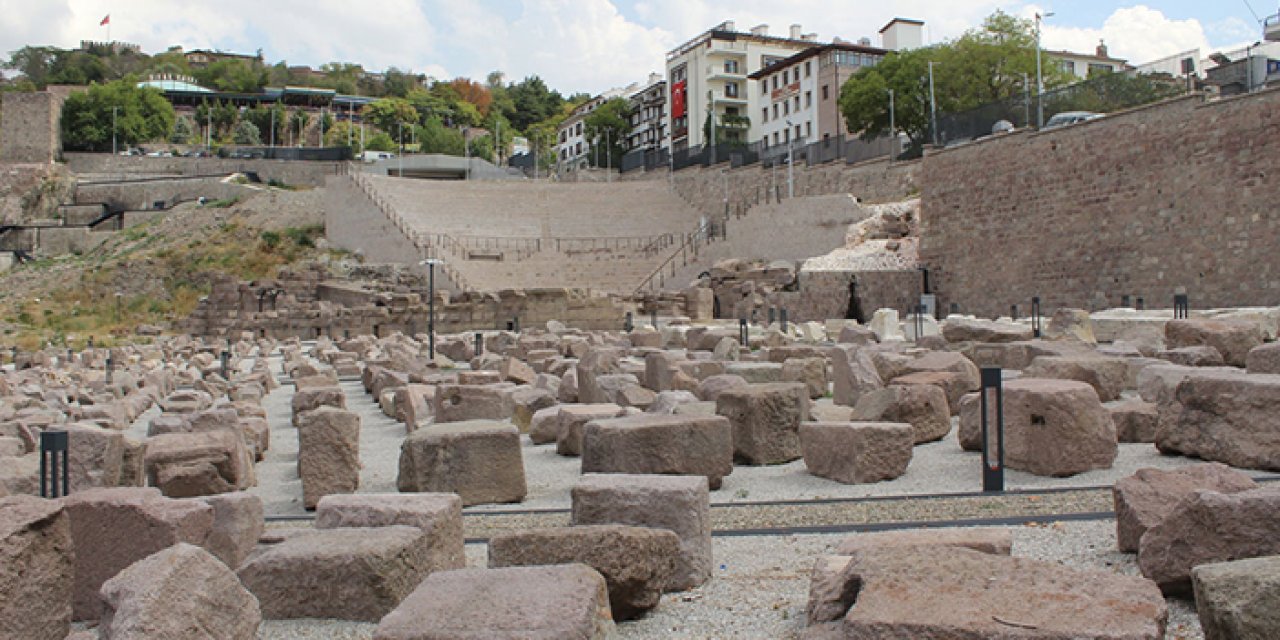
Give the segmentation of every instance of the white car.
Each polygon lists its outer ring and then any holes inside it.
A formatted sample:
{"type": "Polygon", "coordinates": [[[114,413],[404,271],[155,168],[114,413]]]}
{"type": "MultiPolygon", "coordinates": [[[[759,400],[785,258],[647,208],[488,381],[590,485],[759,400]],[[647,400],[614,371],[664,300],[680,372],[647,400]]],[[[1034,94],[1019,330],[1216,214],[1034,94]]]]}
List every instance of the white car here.
{"type": "Polygon", "coordinates": [[[1051,117],[1045,124],[1043,128],[1047,129],[1079,123],[1103,117],[1104,114],[1080,111],[1058,113],[1051,117]]]}

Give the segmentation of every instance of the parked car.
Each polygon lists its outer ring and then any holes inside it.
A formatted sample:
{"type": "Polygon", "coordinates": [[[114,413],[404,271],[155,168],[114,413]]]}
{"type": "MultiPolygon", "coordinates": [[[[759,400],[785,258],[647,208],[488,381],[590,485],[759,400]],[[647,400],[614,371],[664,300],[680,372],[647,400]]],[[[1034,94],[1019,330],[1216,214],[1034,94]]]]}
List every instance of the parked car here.
{"type": "Polygon", "coordinates": [[[131,148],[119,152],[119,156],[139,156],[143,155],[142,150],[137,148],[131,148]]]}
{"type": "Polygon", "coordinates": [[[1103,114],[1082,111],[1061,112],[1051,117],[1045,124],[1043,128],[1047,129],[1079,123],[1103,117],[1103,114]]]}

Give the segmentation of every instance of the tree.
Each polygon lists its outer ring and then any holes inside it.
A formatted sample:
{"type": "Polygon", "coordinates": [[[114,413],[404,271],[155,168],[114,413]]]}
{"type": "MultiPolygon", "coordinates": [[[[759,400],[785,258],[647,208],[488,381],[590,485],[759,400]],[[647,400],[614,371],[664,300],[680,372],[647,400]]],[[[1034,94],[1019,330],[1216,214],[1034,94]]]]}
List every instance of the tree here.
{"type": "MultiPolygon", "coordinates": [[[[998,11],[986,19],[981,27],[970,30],[956,40],[931,47],[890,53],[876,65],[860,69],[841,88],[840,107],[851,132],[858,132],[865,140],[890,133],[888,91],[893,89],[895,106],[894,119],[898,130],[908,136],[915,150],[927,141],[929,129],[929,62],[933,61],[936,108],[939,113],[955,113],[1021,95],[1027,83],[1035,78],[1036,43],[1033,23],[998,11]]],[[[1053,65],[1044,66],[1045,87],[1055,87],[1070,83],[1070,75],[1053,65]]]]}
{"type": "Polygon", "coordinates": [[[394,152],[398,150],[397,142],[389,135],[385,132],[380,131],[367,139],[365,149],[368,150],[390,152],[394,152]]]}
{"type": "Polygon", "coordinates": [[[1186,93],[1184,81],[1165,74],[1141,74],[1131,75],[1120,73],[1109,72],[1097,75],[1086,81],[1074,85],[1046,96],[1045,111],[1047,115],[1069,111],[1086,111],[1104,113],[1125,109],[1158,101],[1186,93]]]}
{"type": "Polygon", "coordinates": [[[418,113],[408,101],[402,98],[383,98],[365,106],[362,111],[362,118],[386,132],[393,132],[403,124],[412,123],[418,121],[418,113]]]}
{"type": "Polygon", "coordinates": [[[331,127],[326,129],[324,136],[324,146],[335,147],[348,146],[348,140],[350,140],[350,145],[354,154],[358,154],[363,151],[360,147],[360,134],[358,127],[354,127],[348,120],[339,120],[331,127]]]}
{"type": "Polygon", "coordinates": [[[2,65],[5,69],[14,71],[29,80],[39,88],[43,88],[46,84],[54,64],[59,54],[64,53],[64,51],[55,47],[42,46],[26,46],[11,53],[9,60],[2,65]]]}
{"type": "Polygon", "coordinates": [[[285,128],[287,124],[287,114],[282,104],[277,102],[265,108],[260,104],[244,112],[243,118],[253,123],[260,133],[263,142],[278,144],[284,139],[285,128]],[[271,134],[274,125],[274,136],[271,134]]]}
{"type": "Polygon", "coordinates": [[[113,130],[118,146],[124,147],[148,141],[167,139],[174,129],[175,115],[173,108],[157,89],[139,88],[132,81],[117,81],[112,83],[91,85],[88,91],[73,94],[67,98],[62,111],[62,134],[65,147],[76,150],[97,151],[111,150],[113,130]],[[113,128],[113,106],[115,110],[113,128]]]}
{"type": "Polygon", "coordinates": [[[472,137],[468,145],[469,149],[469,155],[473,157],[478,157],[490,162],[494,162],[494,140],[493,136],[488,134],[472,137]]]}
{"type": "Polygon", "coordinates": [[[175,144],[191,144],[195,137],[195,128],[190,118],[184,116],[176,119],[170,141],[175,144]]]}
{"type": "Polygon", "coordinates": [[[305,146],[305,131],[310,119],[310,115],[305,111],[301,109],[295,109],[289,116],[289,132],[296,135],[294,144],[301,146],[305,146]]]}
{"type": "Polygon", "coordinates": [[[251,122],[247,120],[241,120],[235,127],[232,134],[234,143],[240,145],[259,145],[262,143],[258,128],[251,122]]]}
{"type": "Polygon", "coordinates": [[[228,92],[247,93],[259,93],[266,84],[271,74],[264,66],[255,61],[251,63],[238,59],[222,59],[214,62],[204,68],[193,70],[193,75],[202,86],[228,92]]]}
{"type": "Polygon", "coordinates": [[[438,153],[459,156],[464,155],[464,139],[461,132],[444,126],[443,122],[438,118],[432,117],[419,129],[418,138],[423,153],[438,153]]]}
{"type": "Polygon", "coordinates": [[[619,167],[626,135],[630,130],[631,104],[623,98],[613,98],[600,105],[584,119],[584,138],[592,143],[593,149],[597,148],[605,152],[607,156],[593,153],[592,157],[597,166],[619,167]]]}
{"type": "Polygon", "coordinates": [[[489,113],[492,99],[491,91],[483,85],[465,78],[459,77],[448,83],[460,100],[473,105],[482,118],[487,117],[489,113]]]}
{"type": "Polygon", "coordinates": [[[412,90],[421,85],[422,77],[391,67],[384,72],[383,87],[384,96],[403,98],[412,90]]]}
{"type": "Polygon", "coordinates": [[[531,124],[543,121],[558,113],[565,101],[561,94],[548,88],[543,80],[535,74],[507,88],[506,93],[511,102],[511,108],[503,111],[516,128],[526,132],[531,124]]]}

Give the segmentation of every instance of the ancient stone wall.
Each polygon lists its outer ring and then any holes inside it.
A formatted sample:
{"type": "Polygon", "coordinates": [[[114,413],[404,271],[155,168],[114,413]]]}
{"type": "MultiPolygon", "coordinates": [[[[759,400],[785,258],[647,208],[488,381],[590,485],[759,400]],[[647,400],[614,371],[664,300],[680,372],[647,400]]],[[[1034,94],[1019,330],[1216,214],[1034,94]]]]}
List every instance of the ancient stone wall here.
{"type": "Polygon", "coordinates": [[[1046,314],[1061,306],[1095,309],[1120,305],[1123,296],[1143,297],[1147,306],[1170,306],[1176,288],[1185,287],[1194,308],[1280,304],[1280,213],[1276,180],[1280,177],[1280,89],[1210,102],[1191,96],[1055,130],[1012,135],[929,154],[922,169],[921,260],[930,269],[943,310],[955,302],[962,312],[991,316],[1006,313],[1013,303],[1025,308],[1033,296],[1040,296],[1046,314]]]}
{"type": "Polygon", "coordinates": [[[237,172],[256,172],[263,181],[275,179],[289,185],[304,186],[323,186],[326,177],[345,173],[349,165],[344,162],[334,162],[257,159],[118,156],[107,153],[65,153],[64,158],[68,167],[77,174],[90,174],[138,177],[147,175],[158,176],[222,176],[237,172]]]}
{"type": "Polygon", "coordinates": [[[0,99],[0,162],[26,163],[51,163],[57,158],[61,145],[59,122],[62,101],[59,96],[49,92],[5,92],[0,99]]]}
{"type": "Polygon", "coordinates": [[[850,281],[856,281],[855,289],[862,322],[868,322],[875,310],[881,308],[893,308],[904,314],[913,305],[918,303],[920,291],[920,273],[914,270],[904,271],[885,270],[881,271],[802,271],[797,275],[798,285],[796,291],[779,291],[768,296],[768,305],[788,310],[789,319],[793,321],[818,321],[849,317],[850,281]]]}

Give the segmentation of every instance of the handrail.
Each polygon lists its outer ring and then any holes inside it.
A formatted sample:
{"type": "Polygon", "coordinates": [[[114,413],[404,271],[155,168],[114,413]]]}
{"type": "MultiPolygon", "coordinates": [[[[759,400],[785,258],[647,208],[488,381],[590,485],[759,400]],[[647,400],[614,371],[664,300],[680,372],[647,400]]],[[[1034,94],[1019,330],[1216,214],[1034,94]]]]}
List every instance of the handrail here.
{"type": "Polygon", "coordinates": [[[688,266],[688,247],[693,247],[696,259],[698,243],[705,241],[709,243],[712,239],[709,233],[710,229],[710,220],[701,223],[695,231],[686,235],[684,241],[673,251],[671,255],[654,269],[634,290],[632,295],[639,294],[647,285],[652,291],[655,278],[660,279],[661,283],[657,286],[663,286],[665,282],[664,270],[670,265],[672,277],[675,273],[674,260],[680,256],[683,260],[682,266],[688,266]]]}

